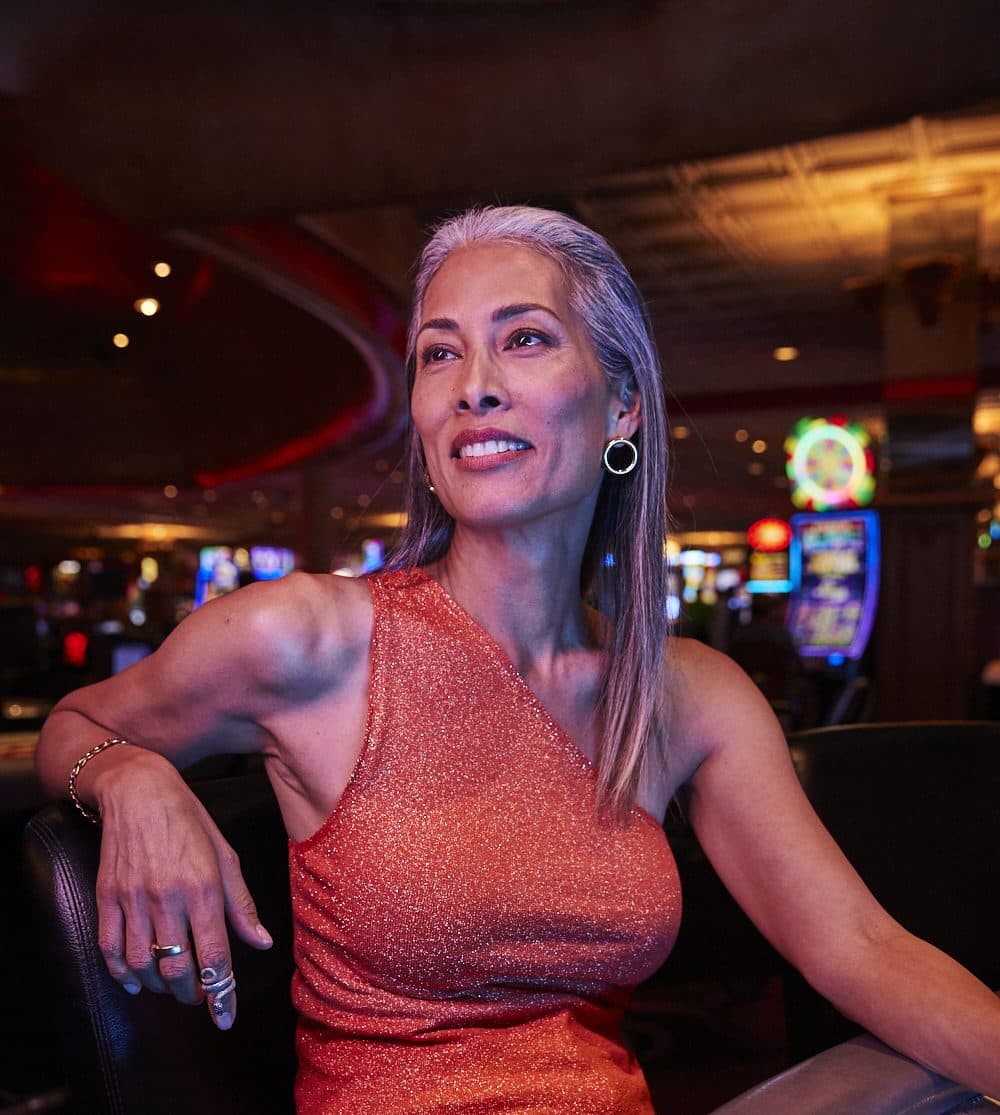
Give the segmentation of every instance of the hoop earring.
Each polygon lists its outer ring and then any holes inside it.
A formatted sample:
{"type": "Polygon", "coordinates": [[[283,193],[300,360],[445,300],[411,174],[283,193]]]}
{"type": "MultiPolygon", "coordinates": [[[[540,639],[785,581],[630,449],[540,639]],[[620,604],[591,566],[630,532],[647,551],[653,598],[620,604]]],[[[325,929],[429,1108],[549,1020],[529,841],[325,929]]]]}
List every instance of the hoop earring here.
{"type": "Polygon", "coordinates": [[[602,459],[604,467],[611,474],[620,476],[630,474],[637,466],[639,455],[636,445],[629,438],[618,437],[609,441],[604,450],[602,459]],[[623,467],[615,467],[610,460],[611,454],[619,450],[632,456],[623,467]]]}

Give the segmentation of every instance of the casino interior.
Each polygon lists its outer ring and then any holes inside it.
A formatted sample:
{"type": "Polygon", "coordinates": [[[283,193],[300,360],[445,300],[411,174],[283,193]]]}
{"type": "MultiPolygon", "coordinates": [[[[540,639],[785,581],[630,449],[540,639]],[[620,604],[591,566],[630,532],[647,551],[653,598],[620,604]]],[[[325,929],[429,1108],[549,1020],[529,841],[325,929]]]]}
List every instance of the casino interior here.
{"type": "MultiPolygon", "coordinates": [[[[678,629],[732,654],[761,686],[782,721],[807,792],[887,907],[918,887],[925,904],[953,913],[922,930],[1000,988],[1000,956],[988,935],[1000,912],[986,880],[1000,850],[994,795],[1000,768],[1000,68],[1000,20],[993,0],[881,0],[842,6],[818,0],[391,0],[323,6],[301,0],[182,4],[144,11],[118,1],[41,0],[0,11],[0,790],[5,951],[29,948],[29,877],[18,849],[25,822],[43,805],[30,760],[40,721],[63,692],[129,666],[208,598],[296,568],[354,576],[378,568],[399,527],[406,392],[402,355],[412,261],[430,225],[469,203],[539,203],[580,216],[617,246],[647,300],[663,361],[671,427],[671,534],[663,543],[678,629]]],[[[824,1048],[828,1106],[808,1106],[800,1093],[731,1111],[897,1112],[920,1095],[927,1111],[965,1111],[970,1098],[864,1044],[838,1045],[854,1032],[796,981],[727,897],[680,817],[667,821],[691,900],[677,954],[637,997],[628,1027],[661,1109],[700,1115],[824,1048]],[[868,1090],[836,1107],[837,1082],[857,1071],[868,1090]]],[[[61,1064],[50,996],[39,994],[37,965],[11,980],[0,1044],[0,1111],[88,1111],[61,1064]]],[[[232,768],[199,771],[206,785],[232,768]]]]}

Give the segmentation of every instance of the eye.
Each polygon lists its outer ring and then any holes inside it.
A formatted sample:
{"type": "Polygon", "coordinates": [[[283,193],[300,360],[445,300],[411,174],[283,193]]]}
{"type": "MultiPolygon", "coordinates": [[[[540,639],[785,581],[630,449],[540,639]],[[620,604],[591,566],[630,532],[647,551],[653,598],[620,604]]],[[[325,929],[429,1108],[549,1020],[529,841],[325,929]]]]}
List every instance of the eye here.
{"type": "Polygon", "coordinates": [[[511,334],[504,347],[508,349],[520,349],[537,347],[541,345],[551,344],[551,339],[548,335],[537,329],[521,328],[511,334]]]}
{"type": "Polygon", "coordinates": [[[432,344],[421,351],[421,364],[426,365],[432,363],[442,362],[446,360],[455,358],[455,354],[452,350],[441,344],[432,344]]]}

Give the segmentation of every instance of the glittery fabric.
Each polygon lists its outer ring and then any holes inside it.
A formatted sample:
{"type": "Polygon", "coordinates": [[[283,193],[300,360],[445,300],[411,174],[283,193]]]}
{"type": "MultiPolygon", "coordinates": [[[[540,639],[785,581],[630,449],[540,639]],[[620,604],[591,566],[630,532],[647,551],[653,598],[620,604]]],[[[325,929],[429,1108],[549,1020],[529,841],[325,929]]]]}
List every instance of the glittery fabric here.
{"type": "Polygon", "coordinates": [[[618,823],[596,814],[594,767],[545,710],[496,642],[425,573],[415,570],[371,578],[374,619],[367,735],[354,775],[334,812],[313,836],[289,847],[297,965],[292,994],[299,1013],[297,1103],[299,1115],[529,1112],[590,1115],[653,1112],[641,1070],[620,1041],[619,1026],[629,990],[661,964],[677,936],[681,904],[676,866],[660,826],[640,809],[618,823]]]}

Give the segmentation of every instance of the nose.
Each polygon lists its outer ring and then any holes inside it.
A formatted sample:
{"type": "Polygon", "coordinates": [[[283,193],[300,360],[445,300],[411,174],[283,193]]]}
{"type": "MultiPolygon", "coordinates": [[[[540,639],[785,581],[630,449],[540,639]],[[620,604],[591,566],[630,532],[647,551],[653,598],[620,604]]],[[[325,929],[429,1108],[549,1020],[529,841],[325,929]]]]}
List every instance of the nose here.
{"type": "Polygon", "coordinates": [[[509,401],[501,369],[490,353],[479,351],[469,351],[463,363],[464,375],[459,383],[455,406],[456,410],[481,414],[505,407],[509,401]]]}

